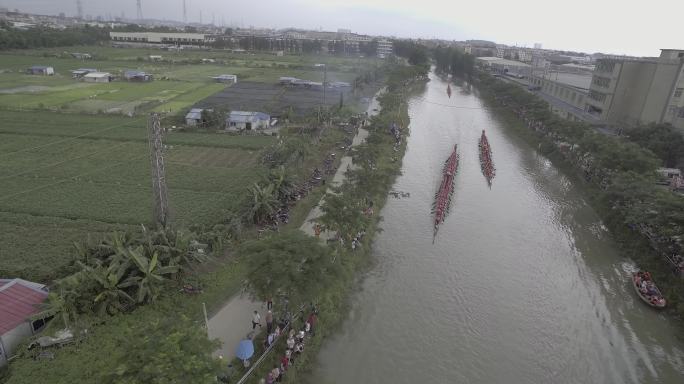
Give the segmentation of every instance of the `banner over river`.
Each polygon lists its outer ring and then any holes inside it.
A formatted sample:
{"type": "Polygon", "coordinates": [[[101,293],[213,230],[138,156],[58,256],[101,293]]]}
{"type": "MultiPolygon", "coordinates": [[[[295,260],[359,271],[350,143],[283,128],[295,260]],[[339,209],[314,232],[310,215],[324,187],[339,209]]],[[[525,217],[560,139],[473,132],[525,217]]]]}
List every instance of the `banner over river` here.
{"type": "Polygon", "coordinates": [[[384,222],[373,248],[377,263],[353,299],[352,312],[337,335],[326,342],[309,382],[319,383],[684,383],[684,344],[677,336],[678,328],[669,318],[644,305],[634,294],[628,278],[633,264],[623,258],[582,194],[563,173],[505,126],[506,122],[497,118],[476,95],[456,86],[450,99],[446,94],[447,84],[433,75],[424,92],[410,103],[411,131],[402,174],[394,188],[411,194],[409,198],[389,200],[382,213],[384,222]],[[431,206],[443,163],[456,143],[461,158],[451,209],[433,245],[431,206]],[[487,132],[497,172],[490,191],[480,169],[477,144],[483,128],[487,132]]]}

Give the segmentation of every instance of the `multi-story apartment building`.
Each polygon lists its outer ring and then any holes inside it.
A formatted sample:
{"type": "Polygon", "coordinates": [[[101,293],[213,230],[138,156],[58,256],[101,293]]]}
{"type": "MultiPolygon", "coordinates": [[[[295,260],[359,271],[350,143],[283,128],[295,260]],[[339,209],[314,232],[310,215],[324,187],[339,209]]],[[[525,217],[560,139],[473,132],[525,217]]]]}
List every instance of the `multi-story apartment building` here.
{"type": "Polygon", "coordinates": [[[377,51],[377,56],[380,58],[385,58],[389,56],[393,53],[393,45],[392,41],[382,39],[384,40],[378,40],[377,51]]]}
{"type": "Polygon", "coordinates": [[[684,50],[663,49],[659,58],[631,58],[609,57],[597,60],[588,95],[586,111],[609,125],[635,126],[640,124],[657,123],[669,123],[684,131],[684,56],[684,50]]]}

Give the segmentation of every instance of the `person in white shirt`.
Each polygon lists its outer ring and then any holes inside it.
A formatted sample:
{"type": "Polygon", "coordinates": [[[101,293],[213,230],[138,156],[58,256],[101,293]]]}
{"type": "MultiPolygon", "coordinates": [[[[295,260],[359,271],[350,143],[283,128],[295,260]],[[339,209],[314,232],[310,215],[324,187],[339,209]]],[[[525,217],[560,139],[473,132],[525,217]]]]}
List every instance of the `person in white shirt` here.
{"type": "Polygon", "coordinates": [[[256,327],[258,324],[260,328],[261,326],[260,320],[261,318],[259,314],[255,309],[254,314],[252,321],[252,329],[254,330],[256,327]]]}

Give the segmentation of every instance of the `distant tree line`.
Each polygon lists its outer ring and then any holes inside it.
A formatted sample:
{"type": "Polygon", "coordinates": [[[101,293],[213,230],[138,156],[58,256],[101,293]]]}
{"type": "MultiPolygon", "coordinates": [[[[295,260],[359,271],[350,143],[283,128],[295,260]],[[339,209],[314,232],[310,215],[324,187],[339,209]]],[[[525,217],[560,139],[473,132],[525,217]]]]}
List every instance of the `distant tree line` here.
{"type": "Polygon", "coordinates": [[[456,48],[450,47],[440,47],[433,49],[432,53],[437,71],[447,74],[451,74],[460,77],[471,77],[474,73],[474,57],[456,48]]]}
{"type": "Polygon", "coordinates": [[[37,27],[24,30],[13,28],[6,21],[0,21],[0,50],[52,47],[94,44],[104,41],[109,40],[109,29],[88,26],[69,28],[62,30],[51,29],[43,27],[37,27]]]}

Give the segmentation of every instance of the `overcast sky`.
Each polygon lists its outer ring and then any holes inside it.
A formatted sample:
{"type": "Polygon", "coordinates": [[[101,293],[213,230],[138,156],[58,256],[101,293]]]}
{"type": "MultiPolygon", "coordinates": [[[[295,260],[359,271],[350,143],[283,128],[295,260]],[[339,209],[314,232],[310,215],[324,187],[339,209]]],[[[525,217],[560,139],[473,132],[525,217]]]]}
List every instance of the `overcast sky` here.
{"type": "MultiPolygon", "coordinates": [[[[505,44],[531,47],[535,43],[542,43],[544,48],[645,56],[657,56],[660,48],[684,48],[684,15],[684,0],[654,0],[648,1],[622,0],[473,0],[469,1],[449,0],[187,0],[188,20],[199,21],[201,9],[203,22],[211,22],[213,14],[217,26],[223,21],[228,25],[281,28],[290,27],[331,30],[345,28],[360,33],[429,38],[434,37],[459,40],[472,39],[486,39],[505,44]]],[[[76,15],[76,0],[0,0],[0,6],[36,13],[76,15]]],[[[120,16],[123,11],[130,19],[136,15],[136,0],[82,0],[85,15],[120,16]]],[[[182,0],[142,0],[143,15],[150,18],[182,20],[182,0]]]]}

